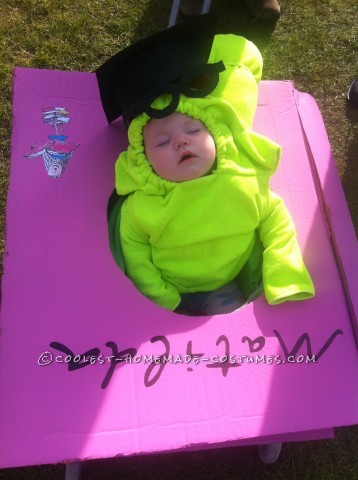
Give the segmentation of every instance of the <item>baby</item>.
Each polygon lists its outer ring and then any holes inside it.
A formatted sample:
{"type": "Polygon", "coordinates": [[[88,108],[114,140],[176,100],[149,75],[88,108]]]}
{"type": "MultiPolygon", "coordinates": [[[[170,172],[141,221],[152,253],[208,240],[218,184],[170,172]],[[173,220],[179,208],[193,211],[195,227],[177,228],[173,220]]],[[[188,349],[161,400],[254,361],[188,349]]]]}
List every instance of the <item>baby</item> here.
{"type": "MultiPolygon", "coordinates": [[[[139,113],[130,122],[128,132],[129,146],[116,162],[116,189],[118,194],[127,196],[121,208],[119,225],[114,240],[121,243],[126,273],[143,294],[156,303],[170,310],[182,308],[188,295],[205,295],[237,282],[247,298],[262,281],[268,303],[276,304],[289,300],[307,299],[314,295],[314,287],[302,259],[291,218],[281,198],[270,190],[269,179],[278,166],[281,150],[276,143],[252,131],[252,122],[257,102],[257,84],[261,76],[262,58],[255,46],[243,38],[232,35],[217,35],[214,39],[208,61],[211,65],[223,60],[225,68],[216,87],[206,96],[198,97],[191,93],[178,95],[175,111],[156,119],[146,113],[139,113]]],[[[149,112],[166,112],[174,95],[161,94],[152,101],[149,112]]]]}
{"type": "MultiPolygon", "coordinates": [[[[155,173],[165,179],[174,182],[180,182],[192,180],[211,173],[216,161],[216,150],[215,143],[213,138],[203,123],[184,114],[174,113],[162,119],[151,119],[146,125],[143,130],[144,145],[147,158],[155,173]]],[[[238,308],[244,304],[246,299],[242,295],[236,283],[232,282],[213,292],[201,292],[194,294],[182,294],[180,307],[175,310],[182,313],[197,314],[226,313],[238,308]]]]}

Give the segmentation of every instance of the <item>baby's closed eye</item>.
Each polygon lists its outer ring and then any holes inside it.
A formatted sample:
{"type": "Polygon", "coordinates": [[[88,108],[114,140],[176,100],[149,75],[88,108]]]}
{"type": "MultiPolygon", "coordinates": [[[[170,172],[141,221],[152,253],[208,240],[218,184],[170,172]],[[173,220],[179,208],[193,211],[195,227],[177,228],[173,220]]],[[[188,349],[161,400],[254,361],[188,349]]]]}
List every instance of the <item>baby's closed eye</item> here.
{"type": "Polygon", "coordinates": [[[197,121],[190,121],[186,126],[186,133],[190,134],[193,133],[197,133],[203,130],[204,128],[204,127],[201,122],[197,121]]]}
{"type": "Polygon", "coordinates": [[[155,142],[155,147],[159,147],[164,146],[169,143],[169,139],[168,137],[164,137],[159,139],[155,142]]]}

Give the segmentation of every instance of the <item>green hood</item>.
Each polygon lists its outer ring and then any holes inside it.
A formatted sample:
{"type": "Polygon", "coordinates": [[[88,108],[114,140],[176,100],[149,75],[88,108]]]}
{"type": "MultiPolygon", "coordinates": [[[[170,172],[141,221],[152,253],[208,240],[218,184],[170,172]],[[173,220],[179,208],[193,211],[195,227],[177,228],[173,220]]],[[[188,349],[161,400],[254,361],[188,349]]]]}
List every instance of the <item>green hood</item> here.
{"type": "MultiPolygon", "coordinates": [[[[217,159],[215,174],[230,173],[247,176],[263,176],[265,183],[275,170],[279,161],[280,147],[269,139],[253,132],[251,128],[257,100],[258,82],[261,76],[262,64],[261,55],[255,46],[244,38],[231,35],[216,35],[208,63],[214,63],[222,59],[227,69],[221,73],[218,85],[210,95],[204,98],[189,98],[181,95],[178,107],[176,111],[190,116],[203,122],[213,137],[216,145],[217,159]]],[[[116,187],[118,194],[123,195],[140,190],[144,193],[154,195],[164,195],[175,187],[176,183],[161,178],[153,171],[145,155],[143,139],[143,129],[150,118],[144,113],[134,118],[128,129],[129,149],[121,154],[116,164],[116,187]]],[[[163,109],[168,103],[168,95],[163,95],[154,101],[152,106],[157,109],[163,109]]]]}

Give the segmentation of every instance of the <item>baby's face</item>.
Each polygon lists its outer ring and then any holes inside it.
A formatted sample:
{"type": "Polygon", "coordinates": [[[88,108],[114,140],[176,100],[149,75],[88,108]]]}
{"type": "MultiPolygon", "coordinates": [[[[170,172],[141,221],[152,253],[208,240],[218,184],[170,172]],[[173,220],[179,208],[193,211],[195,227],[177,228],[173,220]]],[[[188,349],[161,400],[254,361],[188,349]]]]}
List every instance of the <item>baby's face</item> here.
{"type": "Polygon", "coordinates": [[[144,128],[143,132],[145,151],[148,159],[152,167],[156,174],[165,179],[175,182],[181,182],[198,178],[205,175],[210,172],[215,162],[216,154],[216,150],[214,140],[206,128],[201,122],[186,115],[175,112],[167,117],[160,119],[151,119],[144,128]]]}

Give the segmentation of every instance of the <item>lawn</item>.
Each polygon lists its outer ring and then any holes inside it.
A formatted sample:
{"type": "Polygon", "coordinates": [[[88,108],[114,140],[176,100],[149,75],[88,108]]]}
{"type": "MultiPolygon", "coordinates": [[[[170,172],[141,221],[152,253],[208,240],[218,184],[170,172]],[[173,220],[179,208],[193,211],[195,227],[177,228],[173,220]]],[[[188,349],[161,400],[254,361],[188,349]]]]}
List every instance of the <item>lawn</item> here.
{"type": "MultiPolygon", "coordinates": [[[[347,105],[346,93],[352,80],[358,77],[358,52],[357,31],[358,5],[356,0],[281,0],[282,14],[276,25],[259,23],[252,18],[238,0],[213,0],[212,10],[219,16],[218,32],[245,35],[261,48],[264,59],[264,79],[288,79],[294,82],[297,89],[310,93],[316,98],[324,119],[341,180],[355,227],[358,232],[358,109],[347,105]]],[[[11,121],[12,71],[15,66],[84,71],[92,71],[111,55],[138,39],[165,28],[169,17],[170,3],[158,0],[63,0],[56,2],[49,0],[0,0],[0,78],[2,94],[0,101],[1,168],[0,193],[1,223],[1,245],[4,240],[6,201],[9,172],[11,121]]],[[[253,447],[232,448],[186,454],[182,453],[88,462],[84,468],[83,479],[122,478],[128,480],[143,478],[156,479],[210,479],[214,480],[247,479],[358,479],[358,427],[338,429],[335,440],[286,444],[278,462],[270,467],[259,464],[256,451],[253,447]]],[[[64,465],[0,470],[0,479],[64,479],[64,465]]]]}

